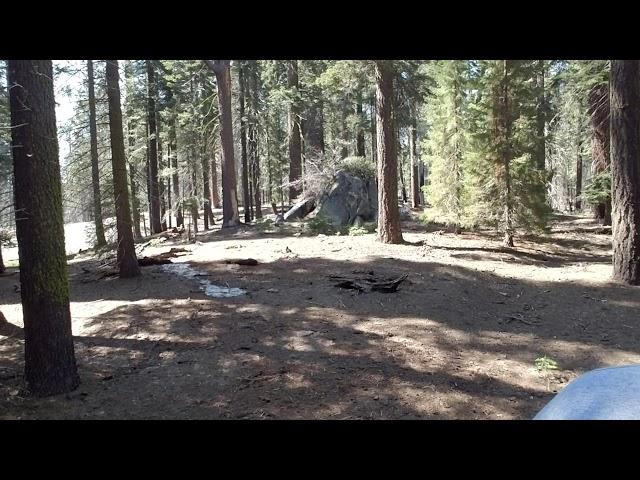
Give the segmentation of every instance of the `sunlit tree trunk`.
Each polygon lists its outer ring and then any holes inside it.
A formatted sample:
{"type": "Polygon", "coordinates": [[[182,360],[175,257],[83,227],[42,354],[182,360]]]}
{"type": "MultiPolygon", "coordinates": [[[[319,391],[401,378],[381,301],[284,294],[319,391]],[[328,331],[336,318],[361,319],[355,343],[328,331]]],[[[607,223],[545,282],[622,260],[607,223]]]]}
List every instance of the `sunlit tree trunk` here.
{"type": "Polygon", "coordinates": [[[92,60],[87,60],[88,88],[89,121],[90,133],[90,151],[92,170],[93,204],[96,241],[96,247],[104,246],[106,242],[103,224],[100,187],[99,164],[97,140],[96,109],[93,62],[92,60]]]}
{"type": "Polygon", "coordinates": [[[398,203],[398,166],[394,130],[392,123],[393,84],[393,65],[391,61],[379,60],[375,62],[376,87],[377,139],[378,173],[378,240],[384,243],[403,243],[400,223],[398,203]]]}
{"type": "Polygon", "coordinates": [[[232,122],[231,105],[231,85],[230,60],[208,60],[206,62],[216,75],[220,116],[220,129],[222,152],[222,178],[223,200],[223,228],[240,225],[238,209],[236,173],[234,156],[232,122]]]}
{"type": "Polygon", "coordinates": [[[106,60],[106,79],[109,108],[109,120],[114,192],[116,215],[116,224],[118,241],[117,254],[117,261],[120,277],[124,278],[138,276],[140,272],[134,247],[130,207],[128,195],[127,176],[120,95],[118,64],[118,60],[106,60]]]}

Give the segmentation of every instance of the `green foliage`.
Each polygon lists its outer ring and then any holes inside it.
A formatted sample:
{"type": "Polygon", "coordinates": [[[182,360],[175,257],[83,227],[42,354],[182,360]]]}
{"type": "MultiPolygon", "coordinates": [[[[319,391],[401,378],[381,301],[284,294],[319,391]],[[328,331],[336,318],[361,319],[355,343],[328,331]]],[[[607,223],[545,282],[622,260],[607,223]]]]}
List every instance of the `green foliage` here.
{"type": "Polygon", "coordinates": [[[268,218],[265,218],[256,220],[255,225],[258,231],[262,233],[273,230],[274,225],[274,221],[268,218]]]}
{"type": "Polygon", "coordinates": [[[368,179],[375,178],[376,172],[376,165],[370,158],[362,157],[352,156],[346,158],[339,162],[339,169],[340,169],[351,175],[359,177],[363,179],[368,179]]]}
{"type": "Polygon", "coordinates": [[[359,226],[355,225],[348,227],[347,232],[349,236],[357,236],[375,233],[378,225],[374,222],[369,222],[363,224],[359,226]]]}
{"type": "Polygon", "coordinates": [[[542,372],[550,370],[557,370],[558,366],[557,362],[551,358],[545,355],[537,358],[534,363],[537,369],[542,372]]]}
{"type": "Polygon", "coordinates": [[[533,82],[535,62],[528,61],[500,60],[477,62],[473,83],[476,91],[474,100],[470,106],[472,131],[469,154],[471,177],[469,192],[469,214],[479,223],[493,226],[503,233],[513,234],[516,229],[544,231],[550,211],[545,196],[547,174],[537,168],[534,158],[536,131],[536,119],[537,91],[533,82]]]}
{"type": "Polygon", "coordinates": [[[468,125],[466,123],[466,97],[465,92],[468,81],[468,61],[432,61],[429,71],[434,83],[431,96],[424,105],[423,115],[430,123],[430,128],[423,142],[423,159],[429,168],[428,182],[423,188],[426,199],[432,208],[431,215],[442,223],[461,225],[464,221],[466,206],[464,202],[465,181],[468,174],[466,166],[466,150],[468,125]]]}
{"type": "Polygon", "coordinates": [[[606,170],[593,176],[589,185],[584,189],[583,196],[590,204],[595,205],[607,202],[611,197],[611,172],[609,167],[606,170]]]}
{"type": "Polygon", "coordinates": [[[534,362],[534,364],[539,373],[547,379],[547,389],[550,390],[550,372],[553,370],[557,370],[559,367],[556,361],[545,355],[537,358],[534,362]]]}
{"type": "Polygon", "coordinates": [[[308,233],[314,235],[318,235],[322,234],[327,235],[332,235],[338,232],[338,229],[332,224],[328,218],[323,215],[318,215],[308,220],[304,225],[304,230],[308,233]]]}

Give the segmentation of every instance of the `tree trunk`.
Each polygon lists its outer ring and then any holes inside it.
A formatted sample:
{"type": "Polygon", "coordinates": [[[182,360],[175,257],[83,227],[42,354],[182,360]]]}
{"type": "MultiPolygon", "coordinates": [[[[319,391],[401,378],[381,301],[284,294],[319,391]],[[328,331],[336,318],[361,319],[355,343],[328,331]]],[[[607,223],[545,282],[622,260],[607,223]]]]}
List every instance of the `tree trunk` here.
{"type": "Polygon", "coordinates": [[[356,104],[356,114],[358,118],[358,126],[356,138],[356,155],[360,157],[366,157],[365,146],[365,134],[364,129],[361,125],[363,121],[363,113],[362,100],[359,94],[356,104]]]}
{"type": "Polygon", "coordinates": [[[222,152],[223,221],[222,228],[231,227],[240,225],[238,209],[236,173],[234,156],[231,105],[231,85],[230,64],[230,60],[214,60],[212,63],[206,62],[213,70],[216,76],[217,82],[218,96],[220,115],[220,129],[222,152]]]}
{"type": "Polygon", "coordinates": [[[118,60],[106,60],[106,78],[109,109],[109,120],[114,192],[118,243],[117,254],[117,261],[120,278],[136,277],[140,272],[135,252],[133,238],[131,216],[127,184],[127,174],[124,144],[119,82],[118,60]]]}
{"type": "Polygon", "coordinates": [[[77,371],[71,325],[62,204],[62,195],[56,125],[52,62],[48,60],[8,60],[7,64],[11,117],[11,133],[15,186],[16,231],[20,266],[20,277],[25,339],[25,375],[28,388],[33,394],[41,396],[58,394],[74,390],[80,383],[77,371]]]}
{"type": "Polygon", "coordinates": [[[396,155],[400,160],[398,168],[401,188],[401,196],[403,204],[408,201],[406,186],[404,176],[404,157],[403,157],[399,140],[399,134],[396,123],[395,116],[396,115],[392,115],[393,121],[394,139],[397,151],[396,155]]]}
{"type": "Polygon", "coordinates": [[[576,210],[581,210],[582,206],[582,201],[581,197],[582,189],[582,176],[583,170],[582,147],[582,129],[581,127],[582,111],[579,107],[578,114],[578,124],[576,148],[576,174],[575,197],[575,206],[576,210]]]}
{"type": "Polygon", "coordinates": [[[87,59],[88,85],[89,121],[90,133],[90,150],[92,169],[93,203],[94,222],[95,226],[96,246],[99,247],[106,245],[101,205],[101,198],[97,139],[96,114],[95,101],[94,82],[93,61],[87,59]]]}
{"type": "MultiPolygon", "coordinates": [[[[167,202],[168,214],[167,216],[169,229],[173,228],[172,227],[173,205],[172,200],[172,187],[171,176],[167,176],[167,202]]],[[[172,153],[171,149],[171,145],[170,140],[167,144],[167,165],[170,169],[172,165],[171,158],[172,153]]]]}
{"type": "Polygon", "coordinates": [[[212,211],[210,200],[211,196],[209,178],[209,174],[210,170],[208,157],[207,154],[206,149],[203,145],[201,162],[202,162],[203,187],[204,205],[205,229],[206,231],[209,227],[209,223],[214,226],[215,220],[212,211]]]}
{"type": "Polygon", "coordinates": [[[129,162],[129,174],[131,187],[132,209],[134,236],[137,239],[141,238],[142,236],[140,229],[140,217],[139,202],[137,198],[137,183],[135,179],[136,175],[136,171],[133,162],[129,162]]]}
{"type": "Polygon", "coordinates": [[[546,166],[546,160],[545,153],[546,145],[545,136],[546,114],[545,85],[545,73],[544,60],[537,60],[536,84],[538,97],[537,101],[536,124],[536,143],[535,147],[536,163],[538,169],[544,170],[546,166]]]}
{"type": "Polygon", "coordinates": [[[511,134],[511,120],[509,100],[510,91],[509,88],[509,77],[508,60],[501,60],[502,78],[496,99],[496,119],[498,146],[499,152],[504,169],[505,191],[504,216],[504,237],[503,244],[508,247],[514,247],[513,236],[513,213],[511,176],[510,165],[512,154],[510,146],[511,134]]]}
{"type": "Polygon", "coordinates": [[[251,168],[253,191],[253,205],[255,208],[255,219],[262,219],[261,182],[260,159],[258,153],[258,97],[259,93],[258,76],[258,66],[257,61],[252,61],[251,75],[250,79],[251,105],[251,114],[249,126],[249,153],[251,168]]]}
{"type": "MultiPolygon", "coordinates": [[[[167,230],[166,213],[165,181],[164,178],[159,177],[158,188],[159,197],[160,203],[161,227],[162,232],[167,230]]],[[[160,173],[164,168],[164,163],[162,160],[162,145],[159,139],[157,141],[158,155],[157,159],[158,163],[158,169],[160,173]]]]}
{"type": "Polygon", "coordinates": [[[384,243],[403,243],[399,214],[397,191],[398,186],[397,155],[392,118],[393,88],[393,67],[391,61],[380,60],[375,62],[376,72],[376,95],[377,103],[376,107],[378,174],[378,240],[384,243]]]}
{"type": "Polygon", "coordinates": [[[173,171],[172,176],[172,182],[176,220],[176,227],[184,227],[183,208],[180,192],[180,186],[178,168],[177,148],[176,139],[175,118],[173,118],[170,130],[170,146],[172,154],[170,160],[173,171]]]}
{"type": "Polygon", "coordinates": [[[0,243],[0,273],[4,273],[6,270],[6,268],[3,261],[2,252],[2,248],[0,243]]]}
{"type": "Polygon", "coordinates": [[[151,60],[146,60],[147,78],[147,92],[149,139],[148,143],[149,153],[149,177],[150,199],[150,222],[152,234],[160,233],[162,230],[160,206],[160,197],[158,177],[158,146],[155,102],[156,96],[155,73],[151,60]]]}
{"type": "Polygon", "coordinates": [[[217,161],[217,155],[214,154],[211,167],[212,173],[212,200],[214,208],[220,208],[221,203],[218,186],[217,161]]]}
{"type": "Polygon", "coordinates": [[[411,193],[412,207],[417,208],[420,204],[418,169],[417,148],[417,126],[415,116],[414,116],[411,123],[409,139],[409,144],[411,163],[411,193]]]}
{"type": "Polygon", "coordinates": [[[640,65],[638,60],[612,60],[610,83],[611,127],[612,211],[613,279],[627,284],[640,285],[640,82],[640,65]]]}
{"type": "MultiPolygon", "coordinates": [[[[287,63],[287,71],[288,87],[291,91],[294,98],[289,102],[288,119],[288,142],[290,163],[289,174],[289,183],[300,180],[302,173],[301,146],[300,126],[299,122],[300,114],[299,101],[297,97],[298,93],[298,69],[297,60],[289,60],[287,63]]],[[[289,186],[289,200],[293,203],[296,198],[301,194],[302,190],[301,186],[289,186]]]]}
{"type": "MultiPolygon", "coordinates": [[[[610,166],[610,145],[609,122],[610,105],[608,88],[608,84],[601,84],[593,87],[589,93],[588,98],[589,106],[588,113],[590,120],[591,127],[592,165],[592,174],[594,175],[604,171],[610,166]]],[[[611,225],[611,200],[595,206],[595,217],[605,225],[611,225]]]]}
{"type": "Polygon", "coordinates": [[[371,102],[371,134],[372,156],[373,163],[377,165],[377,127],[376,116],[377,116],[376,112],[375,97],[371,102]]]}
{"type": "Polygon", "coordinates": [[[245,223],[251,222],[250,202],[251,204],[249,188],[247,157],[247,143],[246,124],[247,124],[245,112],[245,97],[246,85],[243,65],[241,61],[238,66],[239,100],[240,124],[241,150],[241,155],[242,169],[241,176],[243,195],[244,219],[245,223]]]}

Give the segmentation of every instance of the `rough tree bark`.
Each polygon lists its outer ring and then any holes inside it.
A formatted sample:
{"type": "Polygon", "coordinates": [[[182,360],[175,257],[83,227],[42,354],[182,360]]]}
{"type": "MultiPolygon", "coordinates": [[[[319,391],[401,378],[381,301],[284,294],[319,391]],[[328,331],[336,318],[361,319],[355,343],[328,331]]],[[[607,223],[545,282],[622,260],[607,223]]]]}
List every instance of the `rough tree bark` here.
{"type": "Polygon", "coordinates": [[[258,97],[259,93],[258,76],[258,66],[257,61],[251,61],[250,92],[250,101],[251,107],[250,111],[249,134],[249,153],[253,190],[253,202],[255,209],[255,219],[262,219],[261,179],[260,172],[260,159],[258,153],[258,97]]]}
{"type": "Polygon", "coordinates": [[[116,216],[116,224],[118,241],[117,260],[120,278],[136,277],[140,272],[135,252],[133,238],[131,216],[127,184],[127,173],[120,97],[118,60],[106,60],[106,80],[109,109],[109,120],[114,192],[116,216]]]}
{"type": "Polygon", "coordinates": [[[219,191],[218,186],[218,176],[217,172],[218,172],[217,166],[218,160],[217,155],[214,154],[211,164],[212,184],[212,202],[214,208],[220,208],[221,203],[219,191]]]}
{"type": "MultiPolygon", "coordinates": [[[[609,116],[610,110],[609,93],[607,84],[601,84],[593,87],[590,91],[588,97],[589,108],[587,112],[590,118],[591,132],[592,162],[592,174],[597,174],[606,170],[610,164],[610,132],[609,128],[610,122],[609,116]]],[[[595,217],[605,225],[611,225],[611,200],[595,206],[595,217]]]]}
{"type": "Polygon", "coordinates": [[[94,81],[93,60],[87,60],[88,86],[89,119],[90,135],[90,151],[92,170],[93,204],[96,241],[96,246],[99,247],[106,245],[101,205],[100,179],[99,172],[99,164],[97,140],[96,111],[96,107],[94,81]]]}
{"type": "Polygon", "coordinates": [[[398,170],[394,131],[392,123],[393,85],[393,66],[391,61],[377,60],[375,64],[376,86],[376,102],[377,147],[378,167],[378,240],[384,243],[403,243],[400,221],[398,202],[398,170]]]}
{"type": "MultiPolygon", "coordinates": [[[[298,97],[298,69],[297,60],[289,60],[287,63],[287,74],[288,86],[293,97],[289,103],[288,116],[288,141],[290,165],[289,168],[289,182],[293,182],[299,180],[302,174],[301,146],[300,126],[299,122],[300,114],[300,107],[298,97]]],[[[289,198],[292,203],[301,194],[302,190],[299,186],[289,186],[289,198]]]]}
{"type": "Polygon", "coordinates": [[[612,173],[612,213],[613,279],[627,284],[640,285],[640,65],[638,60],[612,60],[611,65],[610,88],[611,165],[612,173]]]}
{"type": "Polygon", "coordinates": [[[230,60],[206,60],[205,62],[212,70],[216,76],[220,114],[220,131],[222,151],[222,176],[223,202],[223,221],[222,228],[237,226],[240,225],[238,209],[236,172],[233,145],[233,139],[231,105],[231,85],[230,60]]]}
{"type": "Polygon", "coordinates": [[[247,124],[245,110],[245,98],[246,84],[243,65],[239,61],[238,68],[239,98],[240,128],[241,146],[241,161],[242,165],[241,178],[243,194],[244,220],[248,224],[251,220],[250,203],[251,203],[249,188],[249,180],[247,160],[247,124]]]}
{"type": "Polygon", "coordinates": [[[38,396],[53,395],[71,391],[79,385],[72,333],[65,247],[59,155],[56,127],[52,61],[48,60],[8,60],[7,64],[11,117],[11,135],[15,185],[15,208],[25,340],[25,376],[29,391],[38,396]]]}
{"type": "Polygon", "coordinates": [[[160,205],[160,197],[158,175],[158,145],[156,119],[156,110],[155,105],[156,93],[155,74],[152,62],[148,60],[146,61],[147,77],[147,106],[149,134],[148,146],[149,150],[149,177],[150,199],[150,220],[151,230],[153,234],[160,233],[162,229],[160,205]]]}

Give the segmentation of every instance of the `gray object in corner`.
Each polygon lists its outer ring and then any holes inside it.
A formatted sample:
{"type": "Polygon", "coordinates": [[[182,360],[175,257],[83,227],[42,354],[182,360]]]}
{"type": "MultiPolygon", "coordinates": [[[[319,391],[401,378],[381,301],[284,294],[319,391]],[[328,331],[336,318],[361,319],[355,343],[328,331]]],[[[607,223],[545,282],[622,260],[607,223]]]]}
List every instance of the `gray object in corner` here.
{"type": "Polygon", "coordinates": [[[611,367],[598,369],[588,372],[573,380],[548,403],[534,418],[534,420],[640,420],[640,365],[626,365],[628,366],[611,367]]]}

